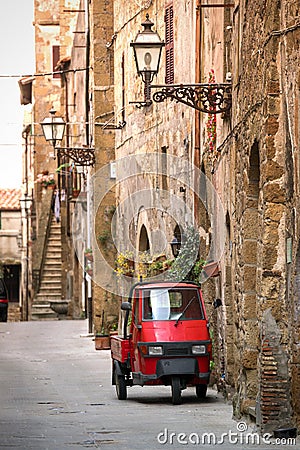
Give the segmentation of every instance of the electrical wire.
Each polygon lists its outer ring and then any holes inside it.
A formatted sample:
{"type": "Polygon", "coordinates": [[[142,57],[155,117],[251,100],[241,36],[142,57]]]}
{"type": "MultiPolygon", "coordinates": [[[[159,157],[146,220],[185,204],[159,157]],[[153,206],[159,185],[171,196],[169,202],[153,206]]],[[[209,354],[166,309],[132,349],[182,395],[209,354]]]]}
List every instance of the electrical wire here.
{"type": "Polygon", "coordinates": [[[91,66],[87,66],[89,67],[82,68],[63,70],[50,72],[40,73],[36,73],[31,75],[27,74],[27,75],[22,74],[16,75],[18,74],[0,74],[0,78],[28,78],[32,77],[33,78],[35,77],[52,76],[56,74],[73,73],[75,73],[81,71],[85,71],[93,69],[91,66]]]}

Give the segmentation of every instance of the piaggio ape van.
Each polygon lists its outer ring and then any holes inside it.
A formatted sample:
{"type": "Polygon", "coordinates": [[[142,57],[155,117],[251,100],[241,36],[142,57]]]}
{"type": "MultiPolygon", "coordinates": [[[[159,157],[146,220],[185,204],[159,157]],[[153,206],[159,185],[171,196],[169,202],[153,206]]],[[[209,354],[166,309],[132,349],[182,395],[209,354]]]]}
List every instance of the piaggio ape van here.
{"type": "Polygon", "coordinates": [[[122,310],[126,311],[122,336],[112,336],[111,341],[112,373],[112,384],[115,385],[118,399],[123,400],[127,399],[127,387],[134,385],[170,385],[173,405],[181,403],[181,391],[189,386],[195,386],[197,398],[205,398],[210,374],[210,363],[212,355],[212,344],[209,333],[209,326],[200,286],[191,282],[161,282],[157,283],[143,282],[134,285],[130,293],[128,302],[123,302],[121,306],[122,310]]]}

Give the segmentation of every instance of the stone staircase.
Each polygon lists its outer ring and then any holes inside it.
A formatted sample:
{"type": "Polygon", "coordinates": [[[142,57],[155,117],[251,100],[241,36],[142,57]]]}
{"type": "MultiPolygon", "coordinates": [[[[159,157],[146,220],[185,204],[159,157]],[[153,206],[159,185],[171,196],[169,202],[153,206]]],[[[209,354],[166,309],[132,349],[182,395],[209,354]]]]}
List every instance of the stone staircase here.
{"type": "Polygon", "coordinates": [[[61,296],[62,292],[61,283],[61,267],[62,263],[61,254],[61,227],[60,223],[56,223],[54,216],[51,221],[49,237],[47,244],[43,271],[39,291],[32,304],[31,313],[31,320],[46,320],[57,319],[58,315],[51,309],[50,304],[52,302],[61,302],[61,296]]]}

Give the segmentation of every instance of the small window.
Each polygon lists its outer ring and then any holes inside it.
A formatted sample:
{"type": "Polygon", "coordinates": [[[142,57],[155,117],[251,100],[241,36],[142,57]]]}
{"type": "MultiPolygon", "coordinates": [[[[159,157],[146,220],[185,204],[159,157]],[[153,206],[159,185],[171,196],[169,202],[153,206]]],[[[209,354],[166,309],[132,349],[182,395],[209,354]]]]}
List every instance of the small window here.
{"type": "MultiPolygon", "coordinates": [[[[60,47],[58,46],[53,46],[52,49],[52,71],[54,72],[58,70],[56,69],[55,69],[57,65],[60,60],[60,47]]],[[[53,73],[53,78],[60,78],[60,74],[58,73],[54,74],[53,73]]]]}

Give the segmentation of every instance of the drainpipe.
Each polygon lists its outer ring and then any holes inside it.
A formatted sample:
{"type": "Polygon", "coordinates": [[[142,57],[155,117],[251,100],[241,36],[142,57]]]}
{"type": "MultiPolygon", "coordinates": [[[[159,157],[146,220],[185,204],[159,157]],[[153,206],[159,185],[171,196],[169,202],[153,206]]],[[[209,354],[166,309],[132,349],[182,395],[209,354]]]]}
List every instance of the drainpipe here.
{"type": "MultiPolygon", "coordinates": [[[[201,62],[202,56],[201,52],[202,40],[202,15],[201,0],[198,0],[196,8],[196,30],[195,37],[196,41],[195,54],[195,83],[201,83],[201,62]]],[[[200,168],[201,160],[201,115],[200,111],[196,110],[195,113],[195,136],[194,159],[194,165],[198,168],[200,168]]],[[[194,215],[196,224],[199,224],[199,193],[195,192],[194,195],[194,215]]]]}
{"type": "MultiPolygon", "coordinates": [[[[86,143],[89,148],[90,146],[90,138],[89,115],[89,76],[90,54],[90,40],[89,17],[89,1],[85,0],[85,20],[86,50],[86,65],[85,94],[86,134],[86,143]]],[[[85,285],[85,289],[87,286],[87,307],[88,329],[88,333],[91,334],[93,333],[93,311],[92,288],[92,282],[91,277],[84,272],[86,282],[85,285]]],[[[91,185],[90,174],[90,167],[87,174],[87,247],[91,249],[91,206],[91,194],[90,189],[91,185]]]]}
{"type": "MultiPolygon", "coordinates": [[[[26,253],[25,258],[22,258],[25,263],[25,298],[23,297],[24,293],[24,289],[22,287],[22,320],[28,321],[29,315],[29,246],[28,248],[30,237],[30,226],[29,211],[26,203],[21,205],[21,219],[23,222],[23,217],[22,213],[25,208],[26,240],[26,253]]],[[[26,200],[28,197],[28,137],[31,131],[31,123],[30,125],[25,126],[22,133],[22,136],[25,142],[25,153],[24,157],[25,171],[25,191],[24,195],[26,200]]],[[[24,276],[22,274],[22,280],[24,280],[24,276]]],[[[22,256],[23,254],[23,247],[22,249],[22,256]]]]}

